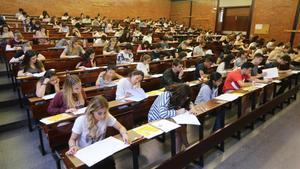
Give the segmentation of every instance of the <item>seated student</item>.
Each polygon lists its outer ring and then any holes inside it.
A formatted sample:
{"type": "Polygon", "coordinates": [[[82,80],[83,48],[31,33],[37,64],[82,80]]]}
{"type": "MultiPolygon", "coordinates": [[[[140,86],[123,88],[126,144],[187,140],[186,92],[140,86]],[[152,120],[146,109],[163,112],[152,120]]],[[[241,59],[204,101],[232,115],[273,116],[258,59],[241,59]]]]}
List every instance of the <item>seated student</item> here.
{"type": "Polygon", "coordinates": [[[232,65],[234,58],[235,57],[231,54],[229,54],[225,56],[222,61],[218,66],[216,72],[217,72],[223,75],[224,74],[226,73],[226,70],[234,68],[233,67],[233,63],[232,65]]]}
{"type": "Polygon", "coordinates": [[[45,75],[41,78],[39,80],[36,85],[36,96],[39,97],[43,97],[45,95],[56,93],[60,91],[59,84],[60,79],[57,76],[55,70],[51,69],[50,69],[46,71],[45,75]]]}
{"type": "Polygon", "coordinates": [[[141,51],[150,50],[151,50],[151,46],[149,42],[147,41],[143,42],[141,45],[140,43],[137,49],[137,52],[141,51]]]}
{"type": "Polygon", "coordinates": [[[84,107],[86,98],[85,92],[83,91],[81,86],[81,82],[78,76],[76,75],[67,75],[67,76],[64,82],[62,90],[58,92],[50,103],[47,109],[49,113],[53,115],[67,112],[72,113],[76,111],[78,109],[84,107]]]}
{"type": "Polygon", "coordinates": [[[257,53],[256,55],[255,53],[253,60],[250,62],[254,65],[253,69],[252,67],[251,76],[257,78],[257,79],[262,77],[264,75],[260,74],[262,73],[260,69],[259,70],[259,66],[262,62],[264,58],[264,57],[261,53],[257,53]]]}
{"type": "Polygon", "coordinates": [[[147,54],[146,54],[142,56],[140,61],[137,65],[136,69],[142,71],[144,74],[144,76],[150,76],[149,71],[150,71],[149,64],[151,61],[151,56],[147,54]]]}
{"type": "Polygon", "coordinates": [[[45,9],[39,17],[39,19],[43,19],[50,18],[50,16],[46,10],[45,9]]]}
{"type": "MultiPolygon", "coordinates": [[[[291,63],[291,59],[289,55],[285,54],[287,55],[284,55],[279,58],[276,59],[278,60],[269,63],[264,66],[264,69],[269,68],[277,67],[279,71],[285,71],[290,69],[293,68],[290,63],[291,63]]],[[[280,87],[276,93],[276,95],[282,94],[288,87],[291,82],[290,79],[282,79],[281,82],[280,87]]]]}
{"type": "Polygon", "coordinates": [[[99,73],[98,77],[95,84],[96,84],[96,86],[104,87],[107,86],[113,85],[116,83],[112,80],[116,79],[120,79],[124,77],[115,72],[116,68],[117,67],[113,65],[109,65],[106,69],[105,71],[99,73]]]}
{"type": "Polygon", "coordinates": [[[118,44],[118,42],[116,38],[111,38],[108,42],[104,44],[103,51],[103,55],[117,54],[120,50],[118,44]]]}
{"type": "MultiPolygon", "coordinates": [[[[158,96],[153,103],[149,111],[148,116],[148,121],[151,122],[156,120],[165,119],[171,118],[177,115],[185,113],[190,108],[191,98],[192,93],[191,88],[187,85],[183,83],[177,83],[166,87],[165,91],[158,96]]],[[[184,126],[176,130],[176,152],[180,152],[181,150],[182,145],[183,145],[188,148],[188,144],[186,126],[184,126]]]]}
{"type": "Polygon", "coordinates": [[[34,73],[40,73],[45,71],[45,69],[43,63],[37,59],[37,53],[35,51],[29,50],[30,51],[26,51],[22,64],[21,70],[18,71],[18,76],[33,76],[34,73]]]}
{"type": "Polygon", "coordinates": [[[60,58],[68,58],[68,56],[80,56],[85,53],[84,49],[80,46],[78,40],[77,42],[77,38],[74,38],[70,39],[69,43],[60,56],[60,58]]]}
{"type": "Polygon", "coordinates": [[[152,60],[159,60],[163,59],[164,56],[161,54],[162,49],[160,45],[161,44],[154,44],[153,47],[154,48],[152,52],[151,51],[151,56],[152,60]]]}
{"type": "Polygon", "coordinates": [[[142,41],[143,44],[146,40],[147,42],[148,40],[149,44],[152,44],[152,32],[150,31],[149,30],[143,38],[142,41]]]}
{"type": "Polygon", "coordinates": [[[120,43],[127,43],[132,41],[132,40],[129,28],[125,27],[122,34],[118,39],[120,43]]]}
{"type": "Polygon", "coordinates": [[[200,42],[198,46],[195,47],[193,51],[193,55],[202,56],[206,55],[205,54],[204,49],[203,51],[203,47],[206,45],[202,42],[200,42]]]}
{"type": "Polygon", "coordinates": [[[126,98],[132,96],[132,93],[131,95],[130,90],[135,89],[139,89],[140,87],[141,89],[140,84],[144,77],[144,73],[143,72],[138,70],[134,70],[134,71],[130,73],[128,77],[125,77],[121,79],[120,80],[118,83],[116,93],[116,100],[121,100],[126,98]]]}
{"type": "Polygon", "coordinates": [[[129,63],[133,62],[133,55],[132,50],[133,48],[131,44],[127,44],[124,46],[124,50],[122,50],[118,53],[117,58],[117,64],[129,63]]]}
{"type": "Polygon", "coordinates": [[[181,53],[179,52],[183,51],[187,53],[191,52],[193,51],[189,48],[188,44],[189,46],[188,42],[184,41],[177,47],[177,53],[181,53]]]}
{"type": "MultiPolygon", "coordinates": [[[[28,41],[27,43],[25,43],[21,46],[22,48],[22,50],[17,50],[15,56],[8,62],[11,63],[16,63],[21,62],[24,58],[26,51],[32,50],[32,47],[28,41]]],[[[41,61],[44,60],[45,60],[45,58],[42,54],[38,53],[37,54],[37,60],[41,61]]]]}
{"type": "Polygon", "coordinates": [[[65,22],[61,22],[61,24],[58,32],[61,33],[68,33],[69,32],[69,28],[65,22]]]}
{"type": "Polygon", "coordinates": [[[205,58],[203,63],[199,63],[194,67],[196,67],[195,74],[195,78],[196,80],[200,79],[204,80],[202,79],[206,78],[208,73],[209,73],[209,69],[213,63],[213,59],[211,55],[205,55],[205,58]]]}
{"type": "Polygon", "coordinates": [[[14,34],[13,33],[7,25],[4,25],[2,28],[0,36],[2,38],[4,38],[11,39],[9,38],[13,39],[14,38],[14,34]]]}
{"type": "Polygon", "coordinates": [[[244,63],[248,61],[246,60],[248,60],[246,55],[245,55],[243,50],[241,50],[237,55],[237,56],[234,62],[235,67],[242,67],[240,66],[244,63]]]}
{"type": "Polygon", "coordinates": [[[107,37],[107,33],[106,35],[101,28],[96,29],[95,27],[93,33],[92,31],[92,36],[95,37],[102,37],[103,35],[107,37]]]}
{"type": "Polygon", "coordinates": [[[276,61],[278,57],[282,56],[284,53],[284,43],[280,42],[275,48],[275,49],[272,50],[269,55],[267,59],[267,63],[269,62],[276,61]]]}
{"type": "Polygon", "coordinates": [[[16,50],[20,49],[20,46],[25,43],[24,39],[21,33],[22,32],[17,31],[15,32],[14,33],[14,38],[8,41],[7,45],[6,46],[6,50],[16,50]]]}
{"type": "MultiPolygon", "coordinates": [[[[206,102],[218,96],[218,89],[219,87],[222,83],[222,76],[221,74],[217,72],[213,72],[209,77],[209,81],[205,83],[202,84],[199,92],[196,98],[195,103],[196,104],[198,104],[202,102],[206,102]]],[[[216,117],[213,129],[213,131],[215,131],[223,127],[224,125],[224,111],[222,110],[218,110],[216,113],[216,117]]]]}
{"type": "Polygon", "coordinates": [[[288,55],[286,54],[276,59],[276,61],[268,62],[270,63],[265,64],[264,68],[269,68],[276,67],[280,70],[284,71],[285,70],[289,70],[291,67],[290,62],[291,64],[291,57],[288,55]]]}
{"type": "Polygon", "coordinates": [[[182,81],[182,77],[184,72],[183,71],[183,61],[178,59],[174,59],[172,63],[172,68],[168,68],[163,74],[161,83],[162,87],[168,86],[175,83],[181,83],[182,81]]]}
{"type": "Polygon", "coordinates": [[[251,73],[252,69],[254,66],[251,62],[245,62],[241,67],[227,74],[226,79],[224,83],[223,90],[224,93],[239,89],[239,88],[249,86],[253,84],[248,84],[243,81],[250,80],[251,73]]]}
{"type": "Polygon", "coordinates": [[[166,36],[162,36],[160,39],[160,42],[159,43],[162,49],[169,49],[170,47],[168,43],[168,40],[166,36]]]}
{"type": "Polygon", "coordinates": [[[142,32],[141,32],[139,27],[135,28],[135,29],[133,33],[133,40],[131,41],[136,42],[140,41],[143,36],[142,32]]]}
{"type": "Polygon", "coordinates": [[[61,18],[61,20],[68,20],[69,18],[69,16],[67,12],[65,13],[64,14],[61,18]]]}
{"type": "Polygon", "coordinates": [[[77,29],[79,28],[73,27],[74,28],[70,30],[66,33],[66,37],[81,37],[81,34],[79,30],[77,29]]]}
{"type": "Polygon", "coordinates": [[[107,37],[108,36],[102,35],[100,39],[96,39],[94,43],[93,42],[93,46],[104,46],[107,42],[107,37]]]}
{"type": "MultiPolygon", "coordinates": [[[[107,127],[113,127],[120,132],[121,137],[125,143],[128,143],[128,137],[126,128],[119,123],[109,112],[109,105],[107,100],[102,96],[97,96],[92,99],[87,107],[84,115],[78,117],[75,121],[72,129],[72,133],[69,142],[69,150],[67,154],[73,155],[80,149],[104,139],[106,134],[107,127]]],[[[115,168],[115,165],[113,157],[109,157],[95,164],[92,168],[115,168]]]]}
{"type": "Polygon", "coordinates": [[[82,61],[81,61],[76,65],[76,69],[82,69],[94,67],[96,66],[96,63],[94,59],[95,57],[95,52],[93,48],[88,48],[84,54],[82,56],[82,61]]]}
{"type": "Polygon", "coordinates": [[[38,44],[42,45],[45,44],[49,44],[49,41],[47,40],[48,36],[46,33],[46,29],[43,27],[39,28],[37,28],[37,29],[34,36],[36,38],[38,38],[38,44]]]}

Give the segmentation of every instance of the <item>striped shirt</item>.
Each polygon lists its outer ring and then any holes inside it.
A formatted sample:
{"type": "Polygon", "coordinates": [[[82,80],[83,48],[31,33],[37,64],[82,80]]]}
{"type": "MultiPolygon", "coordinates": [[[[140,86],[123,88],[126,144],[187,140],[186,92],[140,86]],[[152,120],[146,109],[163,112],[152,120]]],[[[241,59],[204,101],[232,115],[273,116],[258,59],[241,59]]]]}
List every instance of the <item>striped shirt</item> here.
{"type": "Polygon", "coordinates": [[[148,120],[149,122],[161,119],[165,119],[170,118],[176,116],[176,111],[175,109],[171,109],[169,108],[170,100],[170,96],[171,96],[170,92],[163,92],[158,96],[152,105],[148,114],[148,120]]]}

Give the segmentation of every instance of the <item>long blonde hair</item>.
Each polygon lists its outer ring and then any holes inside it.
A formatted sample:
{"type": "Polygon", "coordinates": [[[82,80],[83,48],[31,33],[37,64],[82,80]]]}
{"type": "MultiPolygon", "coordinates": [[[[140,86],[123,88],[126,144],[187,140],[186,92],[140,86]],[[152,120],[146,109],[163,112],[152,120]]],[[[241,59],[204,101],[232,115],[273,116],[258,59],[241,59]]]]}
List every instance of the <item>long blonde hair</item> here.
{"type": "MultiPolygon", "coordinates": [[[[88,126],[89,136],[92,138],[96,138],[96,134],[97,130],[98,129],[96,120],[94,116],[94,113],[100,109],[104,108],[108,109],[109,105],[107,99],[102,96],[95,96],[90,102],[85,112],[86,118],[87,116],[88,126]]],[[[106,111],[105,116],[106,117],[107,117],[108,111],[106,111]]]]}
{"type": "Polygon", "coordinates": [[[77,84],[81,84],[81,81],[77,75],[67,75],[67,77],[64,82],[63,89],[63,97],[66,104],[68,108],[76,108],[76,101],[79,101],[80,103],[84,103],[84,99],[82,93],[82,92],[74,94],[73,91],[73,86],[77,84]]]}

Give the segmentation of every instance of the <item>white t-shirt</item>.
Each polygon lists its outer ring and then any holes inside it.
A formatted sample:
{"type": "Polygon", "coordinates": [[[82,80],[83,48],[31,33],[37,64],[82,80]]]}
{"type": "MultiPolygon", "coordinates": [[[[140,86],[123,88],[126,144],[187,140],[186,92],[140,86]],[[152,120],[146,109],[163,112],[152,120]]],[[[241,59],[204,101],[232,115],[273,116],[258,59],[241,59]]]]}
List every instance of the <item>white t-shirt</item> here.
{"type": "Polygon", "coordinates": [[[221,62],[218,66],[216,72],[220,73],[221,74],[225,73],[225,62],[221,62]]]}
{"type": "Polygon", "coordinates": [[[135,86],[130,82],[128,78],[123,78],[121,79],[120,79],[117,86],[116,95],[116,100],[121,100],[125,98],[127,92],[133,90],[131,89],[140,88],[136,86],[135,86]]]}
{"type": "Polygon", "coordinates": [[[107,126],[114,126],[117,121],[111,114],[108,114],[108,115],[105,120],[97,122],[97,128],[96,137],[95,139],[91,139],[89,136],[88,123],[86,115],[79,116],[75,121],[74,126],[73,124],[72,132],[77,134],[80,135],[77,145],[80,148],[82,148],[92,144],[100,140],[104,139],[106,132],[107,126]]]}
{"type": "Polygon", "coordinates": [[[151,44],[152,44],[152,37],[147,35],[143,37],[142,42],[143,44],[146,40],[147,41],[151,44]]]}
{"type": "Polygon", "coordinates": [[[149,64],[145,64],[141,62],[140,61],[137,65],[136,69],[142,71],[146,77],[147,75],[148,77],[150,69],[149,68],[149,64]]]}

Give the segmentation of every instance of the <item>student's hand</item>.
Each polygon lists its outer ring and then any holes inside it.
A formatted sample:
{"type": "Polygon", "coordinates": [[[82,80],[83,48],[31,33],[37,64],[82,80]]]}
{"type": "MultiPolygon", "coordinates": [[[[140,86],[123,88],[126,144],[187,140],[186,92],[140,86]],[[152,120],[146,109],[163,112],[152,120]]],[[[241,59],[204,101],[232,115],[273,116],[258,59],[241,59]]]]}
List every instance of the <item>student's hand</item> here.
{"type": "Polygon", "coordinates": [[[183,75],[184,72],[182,68],[181,71],[179,73],[179,79],[181,79],[183,75]]]}
{"type": "Polygon", "coordinates": [[[177,115],[185,113],[187,111],[183,108],[176,110],[176,113],[177,115]]]}
{"type": "Polygon", "coordinates": [[[74,108],[69,108],[71,109],[68,109],[64,112],[71,113],[72,113],[76,111],[78,109],[74,108]]]}
{"type": "Polygon", "coordinates": [[[75,155],[75,154],[78,150],[79,148],[77,146],[74,146],[70,147],[70,148],[66,153],[69,155],[75,155]]]}
{"type": "Polygon", "coordinates": [[[125,144],[129,144],[128,136],[127,133],[122,133],[124,134],[121,134],[123,141],[125,144]]]}
{"type": "Polygon", "coordinates": [[[267,75],[267,72],[262,72],[261,76],[262,74],[262,78],[263,77],[267,75]]]}
{"type": "Polygon", "coordinates": [[[43,82],[43,84],[48,84],[50,80],[49,78],[45,78],[43,82]]]}
{"type": "Polygon", "coordinates": [[[87,67],[84,66],[80,66],[77,68],[83,70],[87,67]]]}
{"type": "Polygon", "coordinates": [[[273,79],[272,78],[268,78],[263,80],[268,83],[272,82],[273,79]]]}

